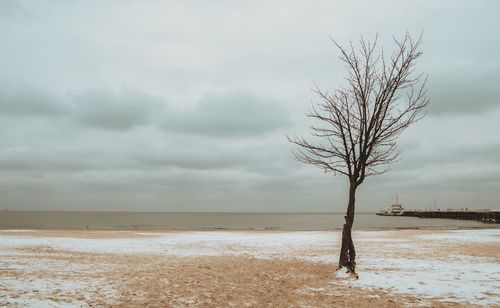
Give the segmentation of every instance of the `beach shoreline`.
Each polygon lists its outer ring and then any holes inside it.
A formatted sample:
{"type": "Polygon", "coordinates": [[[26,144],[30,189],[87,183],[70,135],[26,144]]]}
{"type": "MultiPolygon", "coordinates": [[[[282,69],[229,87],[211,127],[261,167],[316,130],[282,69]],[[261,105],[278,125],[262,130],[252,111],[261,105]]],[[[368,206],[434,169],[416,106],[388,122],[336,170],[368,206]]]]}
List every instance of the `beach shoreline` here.
{"type": "MultiPolygon", "coordinates": [[[[340,230],[345,222],[344,214],[340,213],[219,213],[178,213],[114,212],[23,211],[5,211],[0,213],[0,229],[81,229],[104,230],[180,230],[184,231],[197,230],[261,230],[294,231],[325,231],[340,230]]],[[[442,219],[426,219],[411,217],[402,217],[378,216],[373,213],[357,213],[353,229],[360,230],[426,229],[467,229],[500,228],[500,224],[488,224],[478,221],[442,219]]]]}

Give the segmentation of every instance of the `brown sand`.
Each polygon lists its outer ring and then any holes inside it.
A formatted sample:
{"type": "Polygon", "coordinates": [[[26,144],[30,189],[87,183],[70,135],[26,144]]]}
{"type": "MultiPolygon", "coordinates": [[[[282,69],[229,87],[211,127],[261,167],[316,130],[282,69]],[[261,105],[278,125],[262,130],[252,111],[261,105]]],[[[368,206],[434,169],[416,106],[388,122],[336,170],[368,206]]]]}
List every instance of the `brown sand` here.
{"type": "MultiPolygon", "coordinates": [[[[338,282],[333,265],[291,260],[260,259],[241,257],[190,257],[186,258],[157,256],[77,253],[60,251],[45,247],[38,247],[22,251],[32,253],[25,258],[28,263],[31,258],[44,258],[46,263],[65,263],[69,264],[88,263],[95,265],[94,270],[75,272],[42,270],[28,273],[14,270],[0,270],[0,276],[19,279],[29,279],[36,278],[48,280],[61,279],[78,279],[82,281],[97,282],[104,285],[111,285],[117,291],[118,297],[107,299],[107,293],[97,288],[87,294],[69,291],[55,290],[50,293],[37,292],[36,296],[40,299],[47,299],[62,303],[69,303],[77,299],[91,306],[164,307],[186,306],[203,307],[371,307],[401,307],[418,305],[422,302],[418,297],[390,294],[380,290],[369,290],[347,286],[338,282]]],[[[426,301],[426,305],[437,307],[458,306],[454,303],[426,301]]]]}
{"type": "MultiPolygon", "coordinates": [[[[96,307],[104,306],[123,307],[401,307],[415,306],[434,307],[471,307],[471,305],[386,292],[380,289],[369,289],[356,287],[343,283],[337,278],[335,265],[293,259],[260,259],[242,256],[178,257],[159,255],[81,253],[57,250],[46,246],[37,246],[17,250],[19,254],[11,257],[23,264],[43,264],[38,267],[30,267],[30,270],[0,267],[0,279],[13,279],[21,282],[36,280],[63,285],[69,281],[77,281],[87,287],[85,292],[61,287],[48,290],[15,290],[0,286],[0,306],[9,306],[13,299],[27,296],[39,300],[49,300],[56,303],[78,303],[96,307]]],[[[433,257],[445,259],[449,253],[459,253],[498,259],[498,247],[490,244],[447,245],[427,241],[420,252],[406,252],[414,257],[429,257],[430,250],[433,257]]],[[[74,230],[54,231],[48,230],[13,234],[31,236],[57,236],[87,238],[98,238],[155,236],[154,232],[139,234],[135,231],[100,231],[74,230]]],[[[425,231],[397,231],[387,233],[389,238],[407,238],[428,233],[425,231]]],[[[367,242],[360,246],[358,254],[381,245],[367,242]]],[[[397,254],[404,254],[405,250],[398,250],[397,254]]]]}

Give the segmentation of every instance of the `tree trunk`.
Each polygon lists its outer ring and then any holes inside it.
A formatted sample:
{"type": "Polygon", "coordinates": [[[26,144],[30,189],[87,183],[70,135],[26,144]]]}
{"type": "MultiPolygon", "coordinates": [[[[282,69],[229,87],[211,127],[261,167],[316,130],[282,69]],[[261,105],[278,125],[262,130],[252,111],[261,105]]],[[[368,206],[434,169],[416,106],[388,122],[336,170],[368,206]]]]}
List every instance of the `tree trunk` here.
{"type": "Polygon", "coordinates": [[[342,242],[339,261],[339,268],[346,267],[349,272],[355,274],[355,265],[356,267],[355,257],[356,255],[354,245],[352,239],[351,232],[354,221],[355,206],[355,202],[356,184],[351,181],[350,184],[349,194],[349,198],[346,216],[344,216],[345,220],[345,224],[343,226],[342,238],[342,242]]]}

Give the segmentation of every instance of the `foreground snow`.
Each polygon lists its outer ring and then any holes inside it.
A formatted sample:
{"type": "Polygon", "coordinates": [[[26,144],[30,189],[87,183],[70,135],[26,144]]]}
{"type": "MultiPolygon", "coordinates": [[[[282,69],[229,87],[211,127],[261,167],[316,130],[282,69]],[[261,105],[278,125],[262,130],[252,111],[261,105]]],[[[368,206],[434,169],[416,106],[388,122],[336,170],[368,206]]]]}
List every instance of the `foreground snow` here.
{"type": "MultiPolygon", "coordinates": [[[[500,305],[500,230],[496,229],[481,230],[435,231],[359,231],[354,234],[357,247],[359,280],[340,280],[346,284],[369,289],[379,288],[405,294],[415,294],[424,298],[436,298],[463,303],[486,305],[500,305]],[[479,257],[468,244],[481,244],[482,250],[494,250],[479,257]]],[[[65,251],[105,254],[154,254],[187,257],[228,255],[233,256],[240,255],[259,258],[293,258],[316,262],[336,263],[340,236],[339,232],[260,232],[238,231],[174,232],[130,232],[131,237],[124,236],[107,238],[82,238],[55,236],[45,236],[34,231],[22,232],[3,230],[0,234],[0,268],[9,270],[32,271],[36,270],[57,271],[73,271],[68,266],[55,263],[33,260],[28,263],[21,257],[30,255],[29,250],[18,250],[23,248],[46,247],[60,251],[63,256],[65,251]]],[[[91,286],[80,283],[76,277],[74,281],[45,281],[38,279],[27,281],[0,277],[0,305],[2,298],[2,290],[19,290],[25,297],[3,299],[12,305],[42,306],[51,304],[41,301],[30,301],[30,292],[41,289],[68,289],[80,290],[78,300],[63,304],[79,306],[86,298],[85,291],[91,286]]],[[[88,270],[99,271],[99,266],[91,264],[73,266],[87,266],[88,270]]],[[[111,288],[104,293],[112,298],[114,292],[111,288]]]]}

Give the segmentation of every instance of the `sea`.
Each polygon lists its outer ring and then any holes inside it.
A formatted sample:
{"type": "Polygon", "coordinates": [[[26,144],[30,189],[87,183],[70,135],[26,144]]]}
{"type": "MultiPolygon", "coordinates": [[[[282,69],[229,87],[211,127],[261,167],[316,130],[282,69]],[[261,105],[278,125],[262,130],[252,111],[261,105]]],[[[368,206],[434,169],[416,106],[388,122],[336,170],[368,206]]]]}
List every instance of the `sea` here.
{"type": "MultiPolygon", "coordinates": [[[[106,230],[131,230],[158,229],[181,230],[276,230],[299,231],[310,231],[337,230],[342,228],[344,221],[344,213],[215,213],[143,212],[102,212],[38,211],[17,211],[5,210],[0,212],[0,229],[83,229],[106,230]]],[[[378,216],[373,213],[357,213],[355,217],[354,229],[359,230],[421,229],[464,229],[487,228],[500,228],[500,224],[487,224],[477,221],[471,221],[444,219],[432,219],[396,216],[378,216]]]]}

